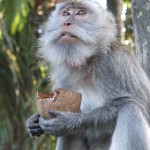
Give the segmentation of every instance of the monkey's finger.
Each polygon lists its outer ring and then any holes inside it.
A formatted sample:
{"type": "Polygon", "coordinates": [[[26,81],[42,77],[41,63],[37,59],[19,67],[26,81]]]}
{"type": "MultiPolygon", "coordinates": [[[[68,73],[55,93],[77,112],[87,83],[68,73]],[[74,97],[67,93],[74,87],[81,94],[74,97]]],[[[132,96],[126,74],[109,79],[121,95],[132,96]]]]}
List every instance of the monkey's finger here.
{"type": "Polygon", "coordinates": [[[38,132],[34,132],[30,133],[30,136],[33,137],[38,137],[42,135],[43,133],[44,135],[44,131],[42,130],[38,132]]]}
{"type": "Polygon", "coordinates": [[[39,124],[42,129],[46,127],[46,128],[51,124],[52,120],[53,119],[47,120],[43,119],[45,118],[40,117],[39,120],[39,124]]]}
{"type": "Polygon", "coordinates": [[[48,113],[54,117],[54,118],[62,115],[60,111],[49,110],[48,113]]]}
{"type": "Polygon", "coordinates": [[[44,131],[42,129],[42,131],[37,133],[35,136],[38,137],[42,135],[43,133],[44,135],[44,131]]]}
{"type": "Polygon", "coordinates": [[[30,129],[29,132],[31,134],[34,136],[35,135],[38,133],[44,133],[44,132],[41,128],[38,128],[34,129],[30,129]]]}
{"type": "Polygon", "coordinates": [[[30,124],[27,126],[29,129],[33,129],[40,128],[40,127],[39,123],[33,123],[35,124],[30,124]]]}
{"type": "Polygon", "coordinates": [[[40,113],[37,113],[33,115],[27,120],[27,127],[28,125],[28,124],[37,123],[38,123],[40,115],[38,114],[40,113]]]}

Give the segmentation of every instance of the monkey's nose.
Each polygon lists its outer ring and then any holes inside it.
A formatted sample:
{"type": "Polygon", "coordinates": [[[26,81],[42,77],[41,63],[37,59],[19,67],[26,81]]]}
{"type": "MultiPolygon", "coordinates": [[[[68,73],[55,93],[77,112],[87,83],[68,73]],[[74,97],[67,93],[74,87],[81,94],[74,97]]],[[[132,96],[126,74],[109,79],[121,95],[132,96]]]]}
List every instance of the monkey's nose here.
{"type": "Polygon", "coordinates": [[[65,21],[64,26],[70,26],[72,24],[70,22],[66,22],[65,21]]]}

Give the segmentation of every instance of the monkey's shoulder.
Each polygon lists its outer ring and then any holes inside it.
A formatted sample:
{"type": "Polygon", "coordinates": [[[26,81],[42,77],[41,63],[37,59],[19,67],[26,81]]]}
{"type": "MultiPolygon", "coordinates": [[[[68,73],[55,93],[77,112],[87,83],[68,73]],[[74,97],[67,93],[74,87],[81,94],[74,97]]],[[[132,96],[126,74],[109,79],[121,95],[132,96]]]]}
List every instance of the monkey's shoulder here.
{"type": "Polygon", "coordinates": [[[112,42],[111,42],[109,46],[109,49],[114,52],[124,52],[132,54],[131,52],[133,52],[133,51],[132,47],[129,46],[116,41],[112,42]]]}
{"type": "Polygon", "coordinates": [[[99,51],[95,56],[91,57],[90,61],[89,61],[94,67],[95,68],[104,67],[105,70],[108,65],[108,68],[112,68],[112,70],[114,65],[114,67],[119,66],[123,66],[129,64],[129,65],[133,64],[139,66],[139,64],[134,55],[133,52],[132,48],[129,46],[124,45],[118,42],[112,42],[107,48],[107,49],[101,51],[100,49],[99,51]]]}
{"type": "Polygon", "coordinates": [[[111,43],[107,50],[107,52],[100,53],[95,56],[95,58],[93,58],[92,68],[92,72],[98,76],[104,77],[104,78],[112,76],[114,78],[116,77],[121,79],[123,76],[126,80],[128,79],[129,81],[129,77],[132,81],[135,77],[136,75],[136,77],[138,81],[141,75],[146,76],[144,71],[135,57],[132,52],[130,47],[119,43],[117,42],[113,42],[115,43],[111,43]],[[133,74],[135,75],[134,77],[133,74]],[[140,71],[140,75],[139,73],[140,71]]]}

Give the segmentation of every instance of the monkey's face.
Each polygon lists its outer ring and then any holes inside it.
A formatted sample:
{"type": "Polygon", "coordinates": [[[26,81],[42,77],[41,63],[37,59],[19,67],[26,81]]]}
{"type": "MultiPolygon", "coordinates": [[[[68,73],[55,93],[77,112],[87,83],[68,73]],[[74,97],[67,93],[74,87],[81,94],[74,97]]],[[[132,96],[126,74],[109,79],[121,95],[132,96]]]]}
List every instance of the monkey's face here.
{"type": "MultiPolygon", "coordinates": [[[[88,43],[95,43],[97,42],[92,39],[92,40],[89,38],[87,40],[87,36],[89,37],[91,31],[92,30],[91,25],[91,21],[95,21],[91,18],[93,18],[93,13],[90,9],[83,5],[84,6],[78,4],[78,5],[73,4],[69,4],[65,6],[67,7],[61,7],[58,12],[57,19],[60,24],[60,28],[59,32],[60,34],[56,42],[57,42],[63,45],[74,44],[74,45],[79,44],[77,45],[88,43]],[[89,33],[88,34],[88,35],[85,34],[89,33]],[[88,27],[90,26],[90,28],[88,27]],[[89,31],[88,29],[89,28],[89,31]]],[[[93,31],[92,32],[93,34],[93,31]]]]}
{"type": "Polygon", "coordinates": [[[75,30],[80,27],[77,26],[79,26],[78,24],[82,19],[82,21],[86,20],[86,18],[90,15],[89,11],[88,11],[84,8],[76,7],[78,8],[74,8],[71,6],[69,6],[61,10],[59,15],[58,17],[58,21],[59,19],[61,23],[62,21],[62,26],[60,28],[60,36],[58,38],[58,43],[65,45],[71,44],[75,44],[78,43],[83,42],[82,39],[82,38],[79,34],[78,36],[78,31],[75,30]]]}
{"type": "Polygon", "coordinates": [[[99,46],[100,44],[102,49],[105,40],[105,42],[113,36],[114,38],[114,33],[111,33],[110,37],[109,33],[111,29],[111,25],[109,25],[112,16],[98,4],[87,0],[80,2],[69,2],[61,3],[57,5],[56,9],[49,18],[44,27],[45,30],[43,36],[40,38],[39,43],[41,49],[39,50],[40,54],[44,59],[56,64],[64,63],[64,62],[70,65],[75,66],[80,66],[87,62],[85,61],[97,52],[99,46]]]}

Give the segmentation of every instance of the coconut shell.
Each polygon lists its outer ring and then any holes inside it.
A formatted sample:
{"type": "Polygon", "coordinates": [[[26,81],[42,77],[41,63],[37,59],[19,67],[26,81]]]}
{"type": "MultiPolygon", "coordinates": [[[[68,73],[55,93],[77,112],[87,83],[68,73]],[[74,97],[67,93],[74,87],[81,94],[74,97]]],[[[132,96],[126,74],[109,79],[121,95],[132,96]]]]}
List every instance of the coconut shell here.
{"type": "Polygon", "coordinates": [[[63,89],[59,88],[61,89],[56,89],[54,93],[47,93],[37,92],[36,99],[36,103],[39,114],[44,118],[47,119],[53,118],[52,117],[49,113],[48,115],[48,110],[53,110],[67,112],[79,112],[80,110],[81,98],[81,94],[79,93],[74,92],[69,90],[63,89]]]}

